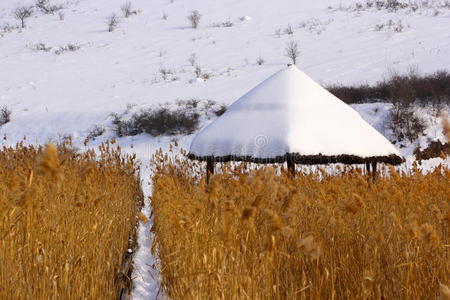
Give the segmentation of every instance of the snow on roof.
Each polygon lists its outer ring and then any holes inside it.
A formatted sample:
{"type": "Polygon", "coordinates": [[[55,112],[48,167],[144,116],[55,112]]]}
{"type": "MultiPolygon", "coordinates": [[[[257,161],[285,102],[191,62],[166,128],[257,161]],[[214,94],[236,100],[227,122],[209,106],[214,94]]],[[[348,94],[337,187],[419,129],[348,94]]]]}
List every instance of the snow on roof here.
{"type": "Polygon", "coordinates": [[[295,66],[290,66],[276,73],[258,85],[232,104],[225,113],[202,130],[194,139],[191,145],[189,157],[204,160],[209,157],[256,161],[283,157],[287,154],[293,154],[303,157],[319,156],[334,157],[338,156],[357,157],[365,159],[380,157],[397,157],[397,162],[400,158],[400,154],[396,149],[386,138],[364,121],[356,111],[323,88],[295,66]]]}

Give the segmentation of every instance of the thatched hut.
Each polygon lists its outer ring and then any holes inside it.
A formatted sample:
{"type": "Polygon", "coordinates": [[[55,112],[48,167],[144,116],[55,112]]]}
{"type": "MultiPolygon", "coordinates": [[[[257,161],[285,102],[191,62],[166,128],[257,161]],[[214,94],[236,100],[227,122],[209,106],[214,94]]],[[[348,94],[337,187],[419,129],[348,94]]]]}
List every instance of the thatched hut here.
{"type": "Polygon", "coordinates": [[[189,158],[207,162],[207,173],[214,173],[214,162],[241,161],[260,163],[280,163],[287,162],[288,167],[294,174],[295,164],[326,164],[330,163],[363,164],[375,171],[377,162],[395,165],[402,163],[403,159],[398,151],[385,137],[363,120],[359,114],[349,106],[323,88],[295,66],[291,65],[273,75],[258,85],[232,104],[225,113],[202,130],[194,139],[190,147],[189,158]]]}

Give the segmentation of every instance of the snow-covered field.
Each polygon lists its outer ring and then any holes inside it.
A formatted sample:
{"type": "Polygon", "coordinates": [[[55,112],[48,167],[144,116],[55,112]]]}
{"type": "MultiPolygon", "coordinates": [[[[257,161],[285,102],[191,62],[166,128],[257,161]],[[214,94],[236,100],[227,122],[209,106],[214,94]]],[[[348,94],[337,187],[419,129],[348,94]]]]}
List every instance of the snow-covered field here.
{"type": "MultiPolygon", "coordinates": [[[[120,8],[126,0],[55,0],[51,3],[64,5],[60,13],[47,15],[36,10],[31,18],[26,20],[26,29],[10,28],[20,24],[11,13],[18,6],[35,4],[34,0],[1,0],[0,5],[0,107],[6,106],[12,111],[11,122],[0,127],[1,145],[13,144],[25,137],[28,143],[42,143],[59,140],[65,136],[71,135],[76,146],[83,150],[85,138],[96,125],[104,126],[108,131],[87,146],[92,147],[113,136],[110,113],[122,113],[131,106],[134,111],[160,103],[173,103],[178,99],[209,99],[222,103],[229,104],[289,62],[283,51],[288,41],[296,41],[301,51],[297,66],[315,80],[323,84],[342,84],[373,83],[393,71],[405,72],[410,68],[417,68],[422,74],[450,68],[450,8],[442,6],[445,1],[429,1],[428,7],[421,6],[415,11],[405,9],[394,12],[374,9],[355,9],[355,1],[334,0],[312,1],[284,0],[280,1],[236,0],[132,0],[132,9],[137,11],[127,19],[122,17],[120,8]],[[187,16],[192,10],[198,10],[202,16],[198,29],[191,29],[187,16]],[[120,16],[116,31],[108,32],[107,19],[113,12],[120,16]],[[195,65],[200,66],[201,72],[206,79],[198,79],[195,73],[195,65]],[[72,44],[75,51],[62,51],[72,44]],[[260,66],[257,62],[258,58],[264,61],[260,66]]],[[[150,266],[155,263],[149,252],[151,238],[148,225],[143,225],[139,232],[141,247],[136,256],[134,299],[153,298],[158,291],[157,275],[150,266]]],[[[173,137],[151,137],[146,135],[117,139],[124,151],[135,152],[143,163],[142,173],[146,195],[150,195],[147,164],[152,153],[160,147],[167,148],[173,137]]],[[[383,123],[389,116],[390,104],[362,104],[353,106],[368,122],[383,134],[390,135],[383,123]]],[[[439,125],[435,119],[429,119],[427,135],[417,142],[424,146],[428,139],[442,138],[439,125]]],[[[188,148],[193,136],[175,137],[183,148],[188,148]]],[[[410,159],[414,144],[399,150],[410,159]]],[[[438,161],[431,161],[427,166],[437,165],[438,161]]],[[[147,202],[146,215],[150,213],[147,202]]],[[[202,126],[210,122],[204,119],[202,126]]]]}

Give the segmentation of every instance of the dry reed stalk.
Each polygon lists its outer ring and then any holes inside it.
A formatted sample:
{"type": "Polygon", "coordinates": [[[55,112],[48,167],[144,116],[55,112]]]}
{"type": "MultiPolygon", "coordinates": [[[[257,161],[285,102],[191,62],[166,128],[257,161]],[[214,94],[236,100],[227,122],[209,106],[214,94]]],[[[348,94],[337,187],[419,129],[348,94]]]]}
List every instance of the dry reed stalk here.
{"type": "Polygon", "coordinates": [[[123,254],[127,251],[129,235],[136,225],[138,212],[143,199],[135,159],[129,156],[125,156],[107,143],[100,147],[98,157],[92,149],[80,155],[71,150],[70,141],[58,147],[49,144],[44,148],[24,145],[20,143],[14,147],[0,148],[0,299],[112,299],[117,297],[118,285],[115,279],[121,267],[123,254]]]}
{"type": "Polygon", "coordinates": [[[434,299],[447,293],[444,287],[450,283],[450,170],[441,167],[426,175],[414,170],[409,174],[399,174],[391,167],[389,177],[379,175],[375,183],[368,184],[361,172],[342,169],[338,175],[330,176],[323,170],[292,179],[287,173],[271,167],[261,167],[255,171],[243,171],[242,166],[233,167],[229,164],[222,164],[210,184],[206,186],[200,163],[160,152],[154,158],[153,194],[152,201],[156,239],[153,249],[160,257],[164,292],[172,299],[330,299],[335,298],[358,299],[434,299]]]}

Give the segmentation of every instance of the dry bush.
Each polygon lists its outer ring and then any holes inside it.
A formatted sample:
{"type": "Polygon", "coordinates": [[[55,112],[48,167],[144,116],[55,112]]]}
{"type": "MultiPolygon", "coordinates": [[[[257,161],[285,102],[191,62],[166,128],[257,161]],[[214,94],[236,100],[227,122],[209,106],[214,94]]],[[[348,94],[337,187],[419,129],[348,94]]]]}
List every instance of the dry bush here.
{"type": "Polygon", "coordinates": [[[27,47],[34,51],[50,52],[52,49],[52,47],[47,45],[44,43],[40,42],[33,45],[27,45],[27,47]]]}
{"type": "Polygon", "coordinates": [[[189,135],[198,130],[202,118],[210,119],[221,115],[226,112],[228,106],[209,99],[197,99],[181,100],[179,99],[175,101],[176,107],[167,103],[152,107],[147,108],[131,114],[129,110],[121,114],[111,113],[112,123],[114,132],[120,137],[127,136],[132,136],[145,133],[155,136],[189,135]]]}
{"type": "Polygon", "coordinates": [[[125,2],[121,7],[121,10],[123,14],[124,17],[127,18],[132,15],[134,14],[135,15],[139,12],[137,11],[132,9],[132,5],[130,1],[125,2]]]}
{"type": "Polygon", "coordinates": [[[132,115],[132,116],[129,120],[125,120],[116,114],[112,114],[114,130],[118,137],[129,136],[133,136],[144,133],[154,136],[167,136],[183,134],[186,135],[192,134],[198,128],[200,120],[200,115],[196,111],[187,109],[187,107],[183,107],[173,110],[166,106],[162,106],[162,107],[146,109],[132,115]]]}
{"type": "Polygon", "coordinates": [[[440,141],[433,141],[429,143],[429,144],[426,148],[422,150],[418,147],[414,150],[414,154],[417,160],[425,160],[437,157],[445,157],[449,155],[450,155],[450,142],[444,143],[440,141]]]}
{"type": "Polygon", "coordinates": [[[409,104],[403,104],[398,102],[394,104],[391,113],[391,115],[388,126],[391,130],[396,142],[408,141],[412,143],[416,140],[422,135],[423,135],[426,128],[426,124],[422,117],[415,113],[415,109],[413,105],[409,104]]]}
{"type": "Polygon", "coordinates": [[[413,151],[417,160],[424,160],[437,157],[445,157],[450,156],[450,120],[447,115],[442,114],[440,118],[441,118],[443,129],[443,135],[445,138],[446,142],[442,142],[438,140],[430,142],[426,148],[422,150],[418,147],[413,151]]]}
{"type": "Polygon", "coordinates": [[[21,28],[25,28],[26,25],[25,22],[26,19],[32,16],[33,11],[33,7],[29,7],[23,6],[21,7],[17,7],[13,12],[13,16],[18,20],[21,22],[21,28]]]}
{"type": "Polygon", "coordinates": [[[196,78],[205,80],[205,81],[210,79],[212,76],[212,74],[207,72],[208,71],[204,71],[200,65],[198,63],[195,67],[194,71],[196,78]]]}
{"type": "Polygon", "coordinates": [[[8,23],[4,23],[4,24],[0,26],[0,37],[2,37],[11,32],[20,30],[20,26],[18,25],[12,25],[8,23]]]}
{"type": "Polygon", "coordinates": [[[62,145],[58,148],[49,144],[45,149],[19,144],[15,147],[3,148],[0,153],[0,299],[115,299],[119,292],[118,274],[128,248],[133,247],[129,242],[137,221],[136,217],[143,200],[135,158],[121,155],[119,150],[114,149],[108,142],[99,148],[96,155],[93,149],[81,154],[74,153],[67,145],[62,145]]]}
{"type": "Polygon", "coordinates": [[[162,80],[166,81],[167,79],[168,81],[170,76],[171,78],[173,74],[174,76],[174,71],[171,70],[163,67],[162,66],[159,70],[159,72],[161,76],[162,80]]]}
{"type": "Polygon", "coordinates": [[[1,126],[11,121],[11,116],[12,112],[7,106],[4,106],[0,107],[0,126],[1,126]]]}
{"type": "Polygon", "coordinates": [[[285,51],[285,56],[289,58],[290,59],[292,64],[295,65],[297,61],[298,56],[300,55],[300,52],[298,48],[298,43],[294,41],[290,41],[286,44],[285,51]]]}
{"type": "Polygon", "coordinates": [[[62,9],[64,8],[60,5],[54,5],[50,4],[50,0],[37,0],[35,6],[37,8],[45,14],[53,14],[62,9]]]}
{"type": "Polygon", "coordinates": [[[190,24],[193,29],[197,29],[201,18],[202,16],[197,10],[193,10],[188,16],[188,20],[190,21],[190,24]]]}
{"type": "Polygon", "coordinates": [[[108,32],[113,32],[117,27],[119,23],[119,20],[116,14],[113,13],[107,20],[108,30],[108,32]]]}
{"type": "Polygon", "coordinates": [[[221,104],[219,108],[214,111],[214,114],[218,117],[219,117],[225,113],[228,109],[228,106],[224,104],[221,104]]]}
{"type": "Polygon", "coordinates": [[[106,128],[104,126],[100,125],[96,125],[91,129],[90,129],[84,141],[84,143],[86,146],[88,142],[97,138],[101,136],[106,132],[106,128]]]}
{"type": "Polygon", "coordinates": [[[188,57],[188,61],[189,63],[192,67],[196,65],[197,63],[197,55],[194,53],[193,53],[188,57]]]}
{"type": "Polygon", "coordinates": [[[291,24],[288,24],[284,31],[285,34],[292,35],[294,34],[294,30],[291,24]]]}
{"type": "Polygon", "coordinates": [[[382,101],[393,102],[412,103],[416,102],[424,104],[450,104],[450,73],[442,70],[428,75],[419,75],[416,71],[411,71],[407,74],[391,74],[388,78],[373,85],[362,84],[358,86],[331,86],[327,88],[330,92],[348,104],[355,103],[361,103],[382,101]]]}
{"type": "Polygon", "coordinates": [[[261,57],[258,57],[256,61],[256,64],[260,66],[263,64],[264,64],[265,60],[261,57]]]}
{"type": "Polygon", "coordinates": [[[360,171],[346,171],[333,177],[321,171],[310,175],[300,175],[294,180],[281,169],[281,174],[271,167],[264,167],[249,173],[245,163],[236,167],[222,166],[222,173],[213,176],[210,183],[206,185],[199,163],[158,152],[154,160],[153,192],[152,201],[156,239],[152,249],[160,258],[163,290],[169,298],[177,299],[437,299],[441,283],[448,286],[450,282],[450,170],[439,168],[426,176],[414,169],[410,175],[399,174],[392,169],[391,178],[383,177],[371,184],[360,171]]]}
{"type": "Polygon", "coordinates": [[[395,22],[391,19],[390,19],[385,23],[380,23],[375,25],[375,31],[382,31],[383,29],[392,31],[398,33],[402,32],[405,27],[403,24],[401,19],[397,20],[397,22],[395,22]]]}
{"type": "Polygon", "coordinates": [[[82,48],[81,47],[80,45],[71,43],[69,43],[64,46],[61,46],[53,52],[57,55],[60,55],[69,52],[73,52],[77,51],[82,48]]]}
{"type": "Polygon", "coordinates": [[[344,11],[357,11],[357,12],[369,10],[377,10],[379,11],[384,10],[388,12],[394,13],[398,11],[405,11],[408,13],[425,12],[429,10],[433,12],[433,16],[436,16],[443,12],[447,11],[450,7],[450,2],[447,0],[443,1],[435,0],[364,0],[366,1],[359,2],[346,6],[340,4],[337,8],[329,7],[329,9],[344,11]]]}

